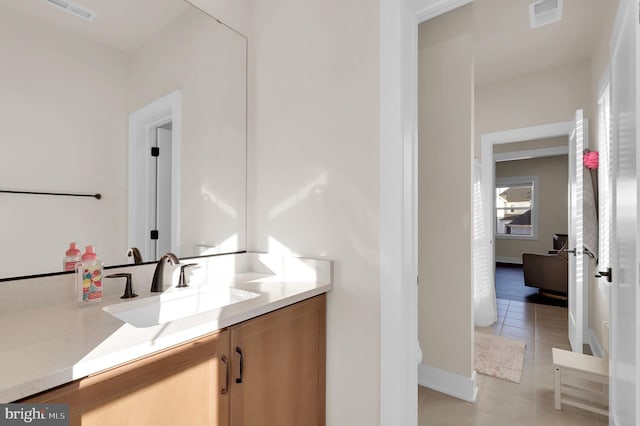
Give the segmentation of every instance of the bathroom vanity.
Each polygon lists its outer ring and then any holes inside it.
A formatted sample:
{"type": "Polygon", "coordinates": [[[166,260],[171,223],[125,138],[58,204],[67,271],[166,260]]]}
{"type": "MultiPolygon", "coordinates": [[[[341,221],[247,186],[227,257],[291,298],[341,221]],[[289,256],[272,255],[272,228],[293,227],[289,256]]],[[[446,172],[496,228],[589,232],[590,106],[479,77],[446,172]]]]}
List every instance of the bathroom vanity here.
{"type": "Polygon", "coordinates": [[[23,400],[19,402],[70,403],[71,424],[95,425],[104,423],[106,418],[113,424],[161,425],[277,425],[282,426],[323,425],[325,408],[325,318],[326,296],[320,295],[205,336],[23,400]]]}
{"type": "Polygon", "coordinates": [[[246,252],[247,37],[185,0],[94,0],[87,23],[55,3],[8,0],[1,3],[0,26],[5,30],[1,50],[6,76],[0,84],[5,95],[0,105],[12,141],[0,148],[0,172],[4,222],[13,224],[1,230],[3,264],[0,270],[0,402],[61,402],[70,404],[71,424],[200,425],[323,425],[325,413],[325,293],[332,289],[331,262],[246,252]],[[78,307],[74,297],[74,274],[59,273],[62,254],[72,240],[82,247],[92,243],[107,267],[105,274],[131,274],[136,298],[121,300],[124,280],[104,280],[102,304],[78,307]],[[192,275],[189,289],[176,288],[176,267],[171,271],[173,286],[160,294],[149,291],[155,264],[127,265],[126,251],[136,246],[144,261],[153,262],[169,251],[200,268],[192,275]],[[34,78],[33,72],[44,69],[70,78],[34,78]],[[32,252],[36,240],[38,256],[23,256],[32,252]],[[37,116],[41,125],[30,125],[37,116]]]}
{"type": "MultiPolygon", "coordinates": [[[[0,401],[66,403],[70,405],[71,424],[123,424],[262,425],[323,425],[325,413],[325,326],[326,292],[331,290],[331,261],[279,257],[256,253],[243,253],[198,259],[206,286],[234,288],[259,295],[236,303],[177,319],[141,327],[126,322],[109,313],[110,307],[143,302],[157,297],[146,290],[151,265],[129,267],[128,271],[146,270],[133,279],[141,298],[123,302],[119,299],[120,287],[110,289],[102,305],[79,307],[72,303],[11,313],[1,316],[0,333],[7,338],[0,345],[0,401]]],[[[175,300],[178,289],[169,289],[167,300],[175,300]]],[[[198,290],[204,299],[211,292],[198,290]]],[[[29,284],[23,284],[24,291],[29,291],[29,284]]]]}

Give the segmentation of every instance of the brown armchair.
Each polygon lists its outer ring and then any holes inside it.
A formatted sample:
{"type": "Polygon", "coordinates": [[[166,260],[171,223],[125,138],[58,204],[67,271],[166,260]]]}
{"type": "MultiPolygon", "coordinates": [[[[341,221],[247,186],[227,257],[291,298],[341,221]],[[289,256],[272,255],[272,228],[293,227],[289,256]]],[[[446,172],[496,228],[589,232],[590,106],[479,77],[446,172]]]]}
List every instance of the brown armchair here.
{"type": "Polygon", "coordinates": [[[567,294],[568,288],[568,259],[566,251],[566,242],[556,254],[548,254],[544,255],[540,254],[526,253],[522,254],[523,263],[524,281],[526,286],[540,288],[538,289],[559,293],[567,294]]]}

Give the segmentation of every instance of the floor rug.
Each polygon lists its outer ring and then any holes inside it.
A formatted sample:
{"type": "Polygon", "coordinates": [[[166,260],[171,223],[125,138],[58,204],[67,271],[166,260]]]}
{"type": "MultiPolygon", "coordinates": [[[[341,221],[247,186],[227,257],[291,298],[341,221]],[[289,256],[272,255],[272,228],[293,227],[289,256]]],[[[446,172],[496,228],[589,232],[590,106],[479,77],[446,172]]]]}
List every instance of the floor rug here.
{"type": "Polygon", "coordinates": [[[521,341],[506,338],[479,332],[475,332],[474,345],[474,368],[478,373],[494,377],[516,383],[520,383],[524,359],[525,343],[521,341]]]}

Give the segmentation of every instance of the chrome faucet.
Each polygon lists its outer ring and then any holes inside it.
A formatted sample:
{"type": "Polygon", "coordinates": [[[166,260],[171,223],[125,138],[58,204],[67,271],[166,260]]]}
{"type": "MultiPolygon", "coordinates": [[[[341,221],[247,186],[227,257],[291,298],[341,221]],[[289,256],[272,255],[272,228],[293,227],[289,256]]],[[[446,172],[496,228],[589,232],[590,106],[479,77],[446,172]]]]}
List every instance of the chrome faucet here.
{"type": "Polygon", "coordinates": [[[167,253],[162,255],[157,264],[153,277],[151,287],[151,292],[161,292],[165,290],[163,285],[164,269],[165,265],[167,262],[172,265],[176,265],[180,263],[178,259],[173,253],[167,253]]]}

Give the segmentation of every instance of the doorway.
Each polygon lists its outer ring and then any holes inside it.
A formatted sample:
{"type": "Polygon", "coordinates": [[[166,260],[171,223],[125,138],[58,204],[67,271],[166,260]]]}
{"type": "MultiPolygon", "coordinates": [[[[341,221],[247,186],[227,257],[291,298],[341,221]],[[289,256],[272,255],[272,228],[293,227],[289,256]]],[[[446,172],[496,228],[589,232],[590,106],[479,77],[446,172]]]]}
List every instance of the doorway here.
{"type": "MultiPolygon", "coordinates": [[[[576,112],[576,120],[484,134],[481,137],[482,163],[483,163],[481,182],[485,202],[483,208],[486,228],[491,236],[496,235],[495,210],[496,167],[495,146],[538,140],[541,145],[543,140],[560,137],[569,138],[569,148],[536,148],[513,154],[501,153],[496,159],[503,160],[512,158],[557,155],[568,151],[572,158],[576,151],[582,153],[584,141],[588,139],[588,124],[582,117],[582,110],[576,112]],[[575,142],[578,132],[580,137],[580,143],[575,142]]],[[[580,167],[576,167],[575,161],[569,160],[569,191],[570,208],[568,217],[569,221],[569,244],[572,249],[579,247],[576,256],[569,256],[569,283],[568,287],[570,325],[569,330],[574,351],[582,352],[582,341],[589,341],[588,328],[589,286],[585,279],[584,269],[586,265],[582,255],[582,185],[582,167],[580,154],[580,167]]],[[[496,239],[492,237],[485,241],[486,249],[489,254],[489,279],[492,284],[495,279],[495,266],[496,239]]]]}
{"type": "Polygon", "coordinates": [[[165,253],[171,251],[171,215],[172,195],[171,180],[172,172],[171,168],[172,162],[172,140],[173,136],[172,127],[172,121],[152,128],[152,131],[156,136],[151,148],[152,154],[149,159],[151,163],[149,181],[152,187],[150,202],[148,208],[152,230],[150,232],[150,245],[152,250],[149,254],[150,259],[157,259],[165,253]]]}
{"type": "Polygon", "coordinates": [[[527,253],[527,260],[539,261],[555,267],[563,264],[548,256],[554,251],[559,250],[568,232],[568,156],[568,139],[564,137],[553,138],[494,146],[494,156],[496,175],[495,209],[493,213],[496,231],[494,248],[496,297],[500,299],[567,307],[567,274],[551,281],[541,275],[551,270],[539,271],[528,262],[527,275],[529,287],[525,285],[523,266],[523,253],[527,253]]]}
{"type": "MultiPolygon", "coordinates": [[[[381,135],[380,139],[381,165],[381,239],[381,259],[386,267],[382,269],[381,284],[381,344],[381,424],[386,424],[398,419],[409,419],[402,424],[415,424],[414,409],[417,401],[411,393],[415,383],[411,370],[415,359],[413,352],[416,310],[415,303],[415,239],[413,233],[415,229],[415,180],[410,177],[415,170],[414,158],[417,143],[415,94],[417,83],[415,74],[416,52],[416,24],[447,12],[469,2],[471,0],[447,0],[439,2],[428,0],[395,2],[390,0],[381,2],[380,14],[382,23],[381,36],[381,135]],[[403,374],[398,374],[398,365],[403,374]]],[[[628,16],[637,16],[631,11],[628,16]]]]}
{"type": "Polygon", "coordinates": [[[180,161],[181,131],[181,92],[177,90],[149,104],[130,114],[129,123],[129,247],[138,247],[144,261],[154,261],[167,252],[177,252],[179,237],[180,161]]]}

